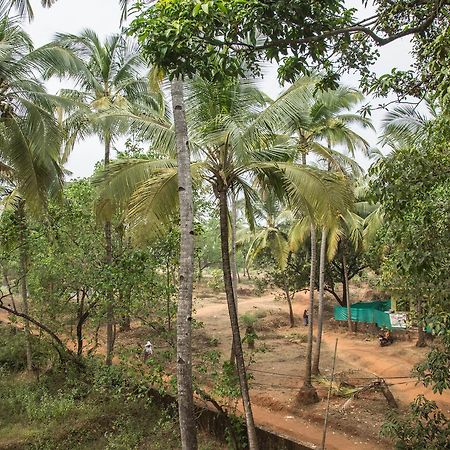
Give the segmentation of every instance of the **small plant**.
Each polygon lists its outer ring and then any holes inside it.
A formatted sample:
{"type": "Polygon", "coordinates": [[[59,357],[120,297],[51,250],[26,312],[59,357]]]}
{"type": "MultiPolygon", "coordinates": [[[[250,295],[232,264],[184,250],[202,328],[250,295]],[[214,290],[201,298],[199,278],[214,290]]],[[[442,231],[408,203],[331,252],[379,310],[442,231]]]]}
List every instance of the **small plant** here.
{"type": "Polygon", "coordinates": [[[308,340],[308,338],[306,334],[294,333],[292,333],[285,336],[283,337],[286,339],[290,342],[297,343],[306,343],[308,340]]]}
{"type": "Polygon", "coordinates": [[[267,290],[269,286],[269,281],[264,277],[262,278],[256,278],[253,280],[254,286],[254,294],[258,296],[264,294],[266,290],[267,290]]]}
{"type": "Polygon", "coordinates": [[[207,285],[210,288],[214,290],[222,290],[223,288],[223,274],[222,270],[218,269],[212,269],[211,272],[211,276],[212,277],[208,278],[207,285]]]}
{"type": "Polygon", "coordinates": [[[113,424],[113,431],[105,433],[107,440],[106,450],[136,450],[138,449],[143,437],[142,432],[134,427],[132,421],[128,418],[119,417],[113,424]]]}
{"type": "Polygon", "coordinates": [[[255,349],[255,341],[258,337],[255,331],[255,325],[258,319],[258,318],[255,314],[247,313],[243,315],[242,314],[241,318],[241,322],[245,327],[245,335],[242,341],[247,343],[249,349],[255,349]]]}

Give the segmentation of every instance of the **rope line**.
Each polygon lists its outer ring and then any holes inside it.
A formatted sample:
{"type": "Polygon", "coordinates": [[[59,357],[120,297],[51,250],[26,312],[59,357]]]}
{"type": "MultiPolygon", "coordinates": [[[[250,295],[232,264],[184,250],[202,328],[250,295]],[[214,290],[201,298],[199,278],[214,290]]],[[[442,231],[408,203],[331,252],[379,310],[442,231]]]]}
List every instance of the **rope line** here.
{"type": "MultiPolygon", "coordinates": [[[[300,379],[304,379],[304,377],[299,375],[292,375],[284,373],[275,372],[262,370],[260,369],[248,368],[247,370],[251,372],[261,373],[265,374],[274,375],[290,378],[300,379]]],[[[352,379],[361,380],[372,380],[375,378],[382,378],[386,380],[399,379],[415,379],[415,377],[409,376],[381,376],[375,375],[371,377],[351,376],[352,379]]]]}

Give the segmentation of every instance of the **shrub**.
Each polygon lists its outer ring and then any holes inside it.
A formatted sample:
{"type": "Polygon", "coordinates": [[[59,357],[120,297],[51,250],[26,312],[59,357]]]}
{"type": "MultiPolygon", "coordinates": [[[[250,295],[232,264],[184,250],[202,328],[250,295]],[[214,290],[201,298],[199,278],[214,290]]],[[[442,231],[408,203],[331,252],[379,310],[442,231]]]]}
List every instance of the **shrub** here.
{"type": "Polygon", "coordinates": [[[215,290],[222,290],[223,288],[223,273],[221,269],[212,269],[211,272],[211,277],[208,279],[207,284],[208,287],[215,290]]]}
{"type": "MultiPolygon", "coordinates": [[[[0,367],[10,371],[18,372],[26,369],[27,365],[26,352],[26,337],[24,331],[20,330],[13,326],[0,326],[0,367]]],[[[56,356],[48,342],[35,336],[31,335],[32,358],[34,367],[41,368],[49,364],[52,359],[56,356]]]]}
{"type": "Polygon", "coordinates": [[[254,294],[258,296],[264,294],[266,290],[267,290],[269,285],[269,280],[268,282],[267,278],[263,277],[264,278],[256,278],[253,280],[254,286],[254,294]]]}
{"type": "Polygon", "coordinates": [[[106,450],[133,450],[138,449],[143,437],[143,433],[133,423],[130,418],[120,417],[114,421],[112,431],[105,433],[107,440],[106,450]]]}

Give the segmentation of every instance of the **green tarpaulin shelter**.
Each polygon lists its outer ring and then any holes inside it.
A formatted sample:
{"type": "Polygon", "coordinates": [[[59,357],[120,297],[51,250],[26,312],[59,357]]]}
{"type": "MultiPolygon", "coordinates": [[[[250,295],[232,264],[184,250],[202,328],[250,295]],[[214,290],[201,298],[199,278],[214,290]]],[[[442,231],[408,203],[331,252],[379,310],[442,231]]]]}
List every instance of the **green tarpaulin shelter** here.
{"type": "MultiPolygon", "coordinates": [[[[384,301],[358,302],[351,305],[351,320],[355,322],[374,323],[379,327],[392,329],[389,312],[391,308],[391,300],[386,300],[384,301]]],[[[334,320],[347,321],[347,307],[334,306],[334,320]]]]}

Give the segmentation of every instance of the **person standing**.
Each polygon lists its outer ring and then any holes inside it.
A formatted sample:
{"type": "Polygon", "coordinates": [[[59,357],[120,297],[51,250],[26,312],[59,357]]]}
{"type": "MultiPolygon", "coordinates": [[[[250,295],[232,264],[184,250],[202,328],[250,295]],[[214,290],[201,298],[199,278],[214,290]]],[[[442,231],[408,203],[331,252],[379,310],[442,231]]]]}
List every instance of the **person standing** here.
{"type": "Polygon", "coordinates": [[[148,340],[144,347],[143,358],[144,356],[144,361],[145,361],[150,357],[153,355],[153,346],[151,342],[149,341],[148,340]]]}
{"type": "Polygon", "coordinates": [[[303,320],[304,326],[308,326],[309,320],[308,310],[306,309],[305,308],[303,315],[303,320]]]}

